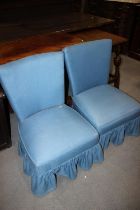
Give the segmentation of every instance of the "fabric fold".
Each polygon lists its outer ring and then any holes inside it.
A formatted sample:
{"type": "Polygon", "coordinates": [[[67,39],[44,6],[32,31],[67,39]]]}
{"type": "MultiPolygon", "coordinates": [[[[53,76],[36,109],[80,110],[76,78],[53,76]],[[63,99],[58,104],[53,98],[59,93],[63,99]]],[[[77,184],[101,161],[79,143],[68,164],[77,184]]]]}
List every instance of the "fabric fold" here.
{"type": "Polygon", "coordinates": [[[108,132],[100,136],[100,140],[99,141],[102,147],[102,149],[107,149],[109,145],[110,141],[111,142],[115,145],[119,145],[123,143],[124,141],[125,136],[139,136],[140,134],[140,116],[136,118],[127,122],[116,128],[111,130],[108,132]]]}
{"type": "Polygon", "coordinates": [[[27,154],[25,149],[24,146],[20,140],[19,147],[19,153],[21,157],[22,155],[23,160],[23,164],[24,172],[29,176],[31,176],[31,187],[33,194],[37,195],[38,196],[42,196],[46,194],[51,191],[55,190],[57,186],[57,177],[58,175],[65,176],[72,180],[76,178],[77,176],[78,170],[78,166],[86,170],[91,168],[92,164],[95,163],[99,163],[103,161],[104,160],[103,151],[100,145],[101,144],[97,144],[93,147],[81,153],[69,160],[63,163],[57,167],[50,170],[49,171],[45,170],[45,166],[35,167],[34,164],[27,154]]]}

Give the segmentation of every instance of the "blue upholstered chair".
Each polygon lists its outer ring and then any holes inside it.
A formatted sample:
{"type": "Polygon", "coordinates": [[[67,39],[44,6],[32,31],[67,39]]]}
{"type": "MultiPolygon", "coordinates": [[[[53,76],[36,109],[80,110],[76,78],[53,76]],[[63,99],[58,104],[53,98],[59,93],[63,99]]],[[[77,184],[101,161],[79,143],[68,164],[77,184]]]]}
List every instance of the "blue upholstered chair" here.
{"type": "Polygon", "coordinates": [[[99,143],[99,137],[97,132],[90,123],[83,118],[79,113],[64,104],[64,57],[62,52],[52,53],[35,55],[14,61],[0,66],[0,82],[18,118],[19,122],[18,128],[20,137],[19,146],[19,151],[23,159],[24,170],[27,175],[31,176],[31,184],[33,193],[40,196],[56,188],[56,175],[61,175],[69,177],[70,179],[74,179],[77,174],[77,165],[85,169],[89,169],[94,162],[101,162],[103,159],[103,154],[102,149],[99,143]]]}
{"type": "Polygon", "coordinates": [[[103,39],[80,44],[71,46],[64,49],[65,61],[66,67],[68,74],[72,91],[73,107],[80,113],[96,128],[100,136],[100,143],[103,149],[108,147],[110,141],[114,144],[121,144],[124,140],[125,135],[133,135],[135,136],[140,135],[140,104],[135,100],[120,90],[115,88],[108,84],[109,74],[110,69],[111,55],[112,41],[108,39],[103,39]]]}

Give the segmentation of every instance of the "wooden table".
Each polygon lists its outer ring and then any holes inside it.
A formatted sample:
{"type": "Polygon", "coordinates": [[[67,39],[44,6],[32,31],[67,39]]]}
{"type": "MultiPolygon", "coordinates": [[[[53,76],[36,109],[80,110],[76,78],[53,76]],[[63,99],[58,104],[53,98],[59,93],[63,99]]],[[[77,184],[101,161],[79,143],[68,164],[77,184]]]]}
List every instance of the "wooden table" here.
{"type": "Polygon", "coordinates": [[[0,64],[2,64],[19,59],[24,57],[33,55],[33,54],[50,52],[54,51],[58,51],[62,49],[66,46],[67,46],[79,43],[81,42],[81,39],[72,35],[71,35],[64,32],[62,33],[57,33],[47,34],[45,33],[37,35],[24,38],[21,38],[16,40],[4,42],[0,43],[0,64]]]}
{"type": "Polygon", "coordinates": [[[64,48],[64,47],[83,42],[100,39],[112,39],[113,47],[113,51],[115,52],[114,63],[115,67],[115,71],[114,75],[110,73],[110,81],[112,84],[113,82],[115,87],[119,88],[120,78],[120,70],[119,70],[121,62],[120,51],[121,53],[121,45],[122,45],[127,42],[127,39],[120,36],[97,29],[87,29],[89,30],[85,30],[78,32],[72,32],[68,33],[64,32],[58,33],[46,34],[46,33],[34,36],[23,38],[25,39],[21,38],[16,40],[4,42],[0,43],[0,64],[3,64],[18,59],[35,54],[39,53],[55,51],[58,51],[64,48]]]}

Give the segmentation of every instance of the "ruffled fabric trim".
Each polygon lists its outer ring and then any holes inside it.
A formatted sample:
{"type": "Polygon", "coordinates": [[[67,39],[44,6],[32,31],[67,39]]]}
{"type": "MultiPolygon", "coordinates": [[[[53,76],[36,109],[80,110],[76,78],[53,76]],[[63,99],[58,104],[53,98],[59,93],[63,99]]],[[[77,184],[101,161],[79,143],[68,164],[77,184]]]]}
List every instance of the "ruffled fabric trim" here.
{"type": "Polygon", "coordinates": [[[115,145],[119,145],[123,143],[124,141],[125,136],[139,136],[140,134],[140,116],[136,118],[127,122],[120,126],[100,136],[100,140],[99,141],[103,149],[107,149],[109,145],[110,141],[111,142],[115,145]]]}
{"type": "Polygon", "coordinates": [[[34,195],[40,196],[44,195],[51,191],[55,191],[57,184],[57,175],[65,176],[69,178],[70,179],[75,179],[77,176],[77,171],[78,173],[77,167],[79,166],[84,169],[86,170],[90,169],[93,163],[99,163],[103,161],[104,160],[103,151],[100,145],[101,144],[98,144],[91,148],[83,152],[75,157],[60,165],[58,167],[48,171],[45,171],[45,165],[40,167],[36,167],[26,152],[24,146],[20,140],[19,147],[19,155],[22,156],[23,160],[23,167],[24,171],[27,175],[31,176],[31,188],[34,195]]]}

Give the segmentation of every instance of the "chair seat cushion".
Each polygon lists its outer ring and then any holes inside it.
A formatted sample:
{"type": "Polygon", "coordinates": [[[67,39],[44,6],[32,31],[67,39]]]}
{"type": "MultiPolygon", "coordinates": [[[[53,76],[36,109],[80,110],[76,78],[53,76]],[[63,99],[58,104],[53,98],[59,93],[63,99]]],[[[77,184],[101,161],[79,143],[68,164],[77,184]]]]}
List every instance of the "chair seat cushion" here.
{"type": "Polygon", "coordinates": [[[82,152],[96,145],[99,141],[97,132],[90,123],[85,120],[81,115],[71,108],[65,105],[59,105],[61,106],[56,106],[39,112],[27,118],[19,125],[19,129],[20,137],[25,149],[27,154],[30,158],[36,167],[39,167],[45,165],[45,170],[51,170],[82,152]]]}
{"type": "Polygon", "coordinates": [[[140,104],[135,100],[123,92],[109,85],[101,85],[103,86],[98,86],[90,89],[79,94],[73,97],[73,100],[75,108],[84,116],[85,116],[98,131],[101,135],[116,127],[119,126],[129,120],[135,119],[136,117],[140,116],[140,104]]]}

